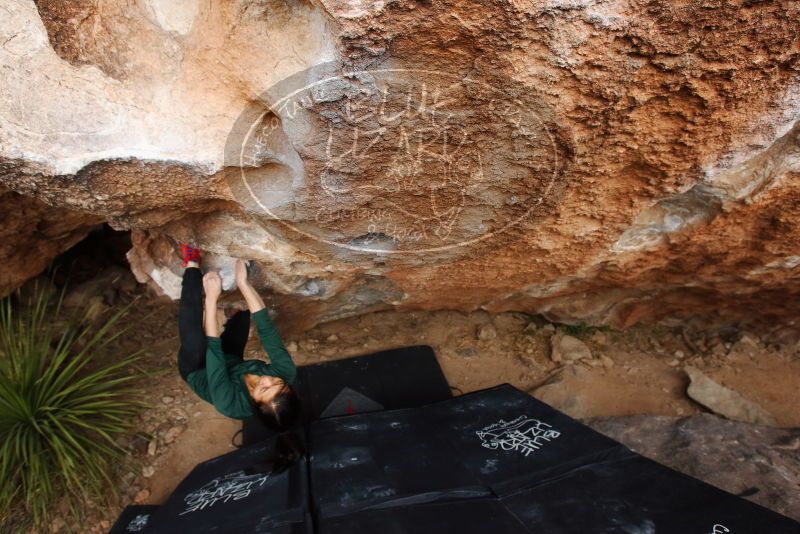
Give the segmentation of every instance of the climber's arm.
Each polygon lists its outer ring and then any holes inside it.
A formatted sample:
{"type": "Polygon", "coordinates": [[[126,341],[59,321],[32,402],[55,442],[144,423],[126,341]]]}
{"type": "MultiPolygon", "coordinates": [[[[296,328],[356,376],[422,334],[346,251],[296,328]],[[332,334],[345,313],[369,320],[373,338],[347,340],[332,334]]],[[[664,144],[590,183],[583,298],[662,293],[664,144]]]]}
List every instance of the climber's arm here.
{"type": "Polygon", "coordinates": [[[251,314],[253,314],[265,308],[265,304],[260,296],[250,284],[247,278],[247,271],[245,262],[238,258],[235,268],[235,277],[239,289],[246,301],[251,314]]]}
{"type": "Polygon", "coordinates": [[[225,357],[223,352],[219,335],[219,326],[217,320],[217,304],[221,289],[221,280],[217,272],[211,271],[204,276],[203,281],[206,294],[204,326],[207,344],[205,374],[206,387],[211,402],[222,415],[230,415],[235,408],[236,390],[228,375],[225,357]]]}
{"type": "Polygon", "coordinates": [[[210,271],[203,276],[203,283],[206,294],[205,303],[205,307],[204,328],[206,336],[219,338],[219,326],[217,320],[217,302],[221,292],[221,280],[218,273],[214,271],[210,271]]]}
{"type": "Polygon", "coordinates": [[[270,318],[262,298],[249,283],[247,279],[247,272],[245,263],[241,259],[236,262],[236,276],[237,284],[249,307],[252,319],[255,323],[262,346],[270,359],[270,365],[274,372],[290,384],[294,382],[296,375],[296,367],[282,340],[270,318]]]}
{"type": "Polygon", "coordinates": [[[270,360],[270,366],[275,373],[291,385],[294,381],[296,376],[296,367],[270,317],[266,308],[263,308],[251,316],[256,325],[257,330],[260,341],[270,360]]]}

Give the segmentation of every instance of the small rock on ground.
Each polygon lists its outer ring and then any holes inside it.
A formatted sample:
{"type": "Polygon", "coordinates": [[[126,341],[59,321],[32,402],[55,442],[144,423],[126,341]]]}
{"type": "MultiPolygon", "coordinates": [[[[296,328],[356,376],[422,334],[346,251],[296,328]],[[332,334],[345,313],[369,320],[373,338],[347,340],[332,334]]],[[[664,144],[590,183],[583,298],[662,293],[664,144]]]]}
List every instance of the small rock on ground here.
{"type": "Polygon", "coordinates": [[[148,488],[144,488],[138,492],[134,498],[134,502],[137,504],[141,504],[145,502],[150,496],[150,491],[148,488]]]}
{"type": "Polygon", "coordinates": [[[184,425],[175,425],[167,430],[164,436],[164,442],[167,444],[171,444],[182,434],[185,429],[184,425]]]}
{"type": "Polygon", "coordinates": [[[591,359],[592,355],[591,351],[587,345],[580,340],[572,336],[556,334],[551,337],[551,360],[557,363],[575,361],[585,359],[591,359]]]}
{"type": "Polygon", "coordinates": [[[603,345],[607,344],[608,340],[608,336],[603,332],[598,330],[593,333],[591,337],[591,340],[599,345],[603,345]]]}
{"type": "Polygon", "coordinates": [[[494,325],[490,323],[479,325],[476,335],[477,339],[485,341],[494,340],[497,336],[497,331],[494,325]]]}

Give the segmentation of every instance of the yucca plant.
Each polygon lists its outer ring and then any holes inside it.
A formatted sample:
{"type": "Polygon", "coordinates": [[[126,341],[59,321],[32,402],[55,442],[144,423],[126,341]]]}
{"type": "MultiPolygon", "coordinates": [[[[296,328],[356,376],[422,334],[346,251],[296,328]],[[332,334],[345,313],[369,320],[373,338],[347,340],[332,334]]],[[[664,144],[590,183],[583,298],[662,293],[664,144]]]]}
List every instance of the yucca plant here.
{"type": "Polygon", "coordinates": [[[128,312],[130,305],[112,315],[101,325],[81,320],[69,322],[57,329],[64,292],[54,295],[39,289],[26,305],[16,306],[8,296],[0,301],[0,525],[21,520],[38,525],[49,519],[49,512],[60,498],[66,498],[72,512],[79,511],[85,499],[102,499],[111,484],[112,462],[123,452],[116,439],[129,428],[140,402],[131,393],[129,382],[136,377],[125,370],[138,358],[138,353],[116,358],[110,363],[96,357],[123,332],[118,321],[128,312]]]}

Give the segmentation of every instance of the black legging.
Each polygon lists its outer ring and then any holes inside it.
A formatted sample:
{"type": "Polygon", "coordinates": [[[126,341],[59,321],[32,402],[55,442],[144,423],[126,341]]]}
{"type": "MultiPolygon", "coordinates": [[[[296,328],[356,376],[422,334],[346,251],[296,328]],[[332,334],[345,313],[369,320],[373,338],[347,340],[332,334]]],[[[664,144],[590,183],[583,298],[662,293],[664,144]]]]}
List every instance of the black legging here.
{"type": "MultiPolygon", "coordinates": [[[[205,367],[206,345],[206,338],[203,322],[203,297],[202,274],[201,269],[194,267],[188,267],[184,271],[179,311],[179,327],[180,347],[178,355],[178,370],[185,381],[187,376],[194,371],[205,367]]],[[[250,312],[245,310],[237,313],[227,321],[220,336],[223,353],[243,358],[250,327],[250,312]]]]}

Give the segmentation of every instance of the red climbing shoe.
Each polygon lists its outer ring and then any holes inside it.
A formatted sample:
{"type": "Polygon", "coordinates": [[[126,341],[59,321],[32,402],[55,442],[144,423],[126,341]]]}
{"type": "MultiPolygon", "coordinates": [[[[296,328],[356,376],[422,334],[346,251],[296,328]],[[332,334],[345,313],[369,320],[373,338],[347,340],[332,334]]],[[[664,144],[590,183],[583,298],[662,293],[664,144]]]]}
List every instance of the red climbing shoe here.
{"type": "Polygon", "coordinates": [[[201,260],[201,254],[200,250],[190,245],[184,243],[180,243],[180,249],[183,260],[182,265],[185,268],[189,262],[196,262],[199,264],[201,260]]]}

